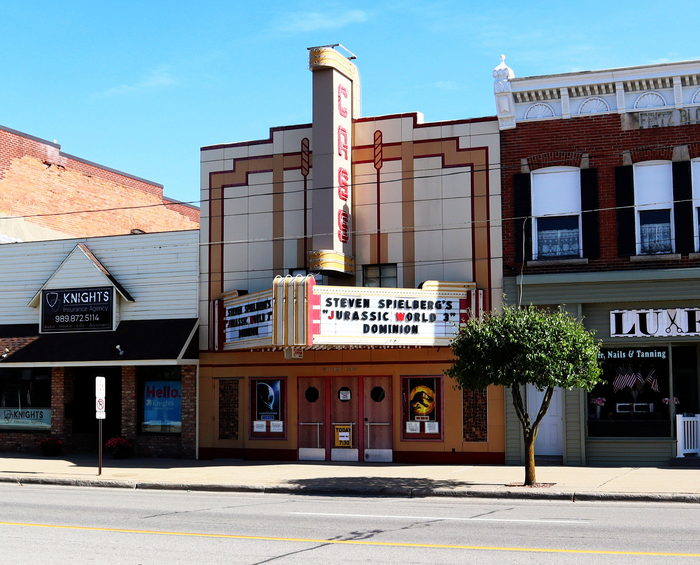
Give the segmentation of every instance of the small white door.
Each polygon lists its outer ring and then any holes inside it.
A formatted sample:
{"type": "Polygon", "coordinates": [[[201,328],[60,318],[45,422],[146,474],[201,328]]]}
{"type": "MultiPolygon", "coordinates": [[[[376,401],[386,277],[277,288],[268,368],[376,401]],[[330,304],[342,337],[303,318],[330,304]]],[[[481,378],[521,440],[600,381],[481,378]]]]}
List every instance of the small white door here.
{"type": "MultiPolygon", "coordinates": [[[[548,411],[540,424],[538,436],[535,443],[535,454],[546,456],[559,456],[563,455],[563,398],[562,389],[557,387],[554,390],[548,411]]],[[[540,391],[532,385],[527,385],[527,402],[528,412],[532,421],[536,417],[544,395],[544,391],[540,391]]]]}

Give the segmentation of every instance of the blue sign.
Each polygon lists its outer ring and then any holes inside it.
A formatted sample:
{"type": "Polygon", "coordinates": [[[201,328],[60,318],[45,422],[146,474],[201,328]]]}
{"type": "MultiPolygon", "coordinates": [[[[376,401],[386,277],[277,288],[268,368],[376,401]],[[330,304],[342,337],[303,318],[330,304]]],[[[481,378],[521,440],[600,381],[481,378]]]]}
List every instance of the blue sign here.
{"type": "Polygon", "coordinates": [[[144,414],[142,431],[156,431],[179,432],[181,428],[182,389],[180,381],[145,381],[144,386],[144,414]]]}

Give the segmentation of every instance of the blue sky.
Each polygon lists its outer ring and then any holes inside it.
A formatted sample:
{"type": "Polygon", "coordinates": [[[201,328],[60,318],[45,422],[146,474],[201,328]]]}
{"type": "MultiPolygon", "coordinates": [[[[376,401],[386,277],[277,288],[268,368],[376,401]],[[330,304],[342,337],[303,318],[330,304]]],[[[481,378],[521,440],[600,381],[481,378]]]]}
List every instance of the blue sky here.
{"type": "Polygon", "coordinates": [[[163,184],[166,196],[198,204],[200,146],[267,137],[269,127],[311,122],[311,82],[306,47],[341,42],[356,54],[362,82],[362,112],[364,116],[420,111],[431,121],[494,115],[491,72],[503,52],[516,77],[700,59],[697,31],[700,11],[697,2],[555,2],[385,1],[327,2],[275,1],[252,2],[220,1],[56,1],[6,2],[0,6],[3,69],[0,124],[41,138],[58,141],[65,152],[163,184]]]}

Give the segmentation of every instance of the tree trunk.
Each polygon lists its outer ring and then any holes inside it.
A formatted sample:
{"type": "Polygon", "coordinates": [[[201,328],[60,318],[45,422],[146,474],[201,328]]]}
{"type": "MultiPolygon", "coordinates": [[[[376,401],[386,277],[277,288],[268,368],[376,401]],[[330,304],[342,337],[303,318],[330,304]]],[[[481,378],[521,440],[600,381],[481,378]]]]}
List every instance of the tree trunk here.
{"type": "Polygon", "coordinates": [[[525,454],[525,475],[524,486],[533,486],[536,482],[535,448],[536,433],[524,434],[525,454]]]}
{"type": "Polygon", "coordinates": [[[522,427],[525,450],[525,477],[524,486],[530,486],[536,483],[535,448],[535,441],[538,434],[539,426],[547,411],[550,404],[554,389],[553,387],[547,387],[540,407],[536,418],[531,422],[529,415],[527,411],[518,385],[513,385],[511,390],[514,406],[522,427]]]}

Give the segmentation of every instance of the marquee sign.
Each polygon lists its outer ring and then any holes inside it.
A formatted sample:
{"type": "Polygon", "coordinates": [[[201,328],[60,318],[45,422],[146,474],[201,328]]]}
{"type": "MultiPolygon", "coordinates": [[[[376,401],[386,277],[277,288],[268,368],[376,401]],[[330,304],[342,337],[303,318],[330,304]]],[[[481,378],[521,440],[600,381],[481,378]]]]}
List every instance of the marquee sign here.
{"type": "Polygon", "coordinates": [[[273,321],[273,299],[271,290],[267,290],[224,300],[224,322],[225,342],[239,348],[269,345],[272,343],[273,321]]]}
{"type": "Polygon", "coordinates": [[[313,290],[316,299],[313,307],[314,313],[311,332],[314,346],[327,344],[445,346],[449,344],[456,334],[460,325],[473,315],[478,314],[481,306],[477,289],[457,291],[430,291],[414,289],[315,286],[313,290]]]}
{"type": "Polygon", "coordinates": [[[271,346],[292,347],[312,347],[316,345],[372,345],[447,346],[455,336],[459,327],[471,317],[480,315],[482,308],[482,291],[477,290],[475,283],[426,281],[422,289],[318,286],[312,276],[276,277],[272,290],[241,296],[224,298],[225,349],[239,349],[271,346]]]}
{"type": "Polygon", "coordinates": [[[98,331],[113,331],[114,292],[112,287],[96,287],[94,288],[81,288],[42,290],[41,299],[41,333],[98,331]]]}
{"type": "Polygon", "coordinates": [[[669,309],[620,310],[610,311],[610,336],[616,338],[639,337],[675,337],[700,335],[700,308],[671,308],[669,309]]]}

